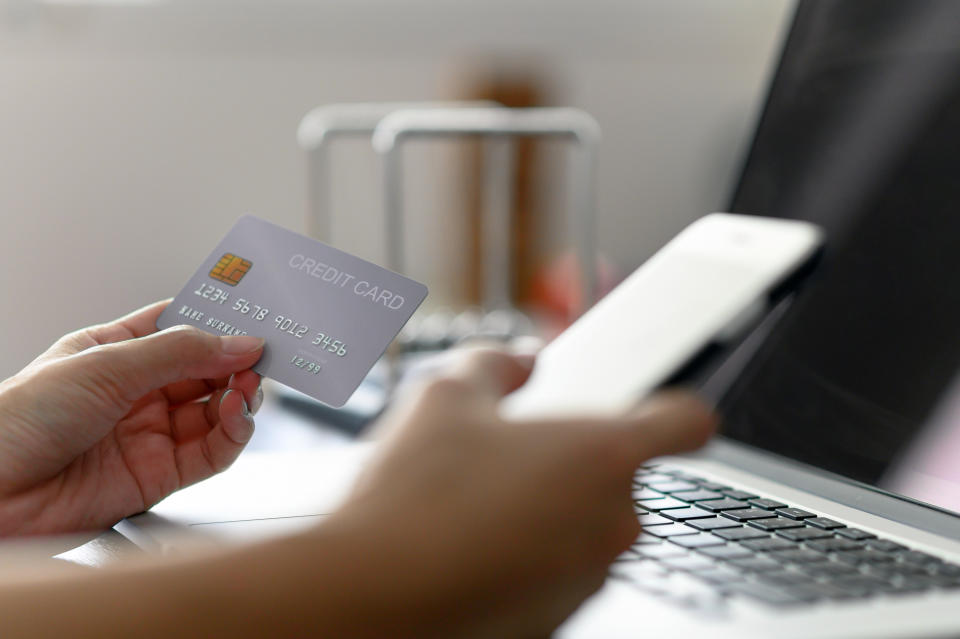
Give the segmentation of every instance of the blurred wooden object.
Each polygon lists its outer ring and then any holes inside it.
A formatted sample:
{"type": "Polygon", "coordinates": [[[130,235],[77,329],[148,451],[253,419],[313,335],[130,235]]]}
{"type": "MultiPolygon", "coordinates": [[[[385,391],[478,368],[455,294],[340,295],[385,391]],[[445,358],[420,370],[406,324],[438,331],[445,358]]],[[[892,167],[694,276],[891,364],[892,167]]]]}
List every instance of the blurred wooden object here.
{"type": "MultiPolygon", "coordinates": [[[[509,249],[513,268],[510,277],[510,302],[523,307],[530,299],[530,285],[537,262],[535,232],[538,215],[535,177],[538,169],[538,144],[534,138],[515,138],[513,142],[514,153],[512,183],[514,188],[508,196],[510,215],[509,249]]],[[[466,297],[470,303],[480,305],[484,300],[484,254],[483,245],[484,181],[483,177],[485,156],[482,142],[471,142],[465,158],[464,180],[465,208],[467,213],[468,251],[466,297]]],[[[469,100],[492,100],[508,107],[544,106],[544,93],[535,77],[520,77],[512,78],[492,77],[477,81],[466,93],[469,100]]]]}

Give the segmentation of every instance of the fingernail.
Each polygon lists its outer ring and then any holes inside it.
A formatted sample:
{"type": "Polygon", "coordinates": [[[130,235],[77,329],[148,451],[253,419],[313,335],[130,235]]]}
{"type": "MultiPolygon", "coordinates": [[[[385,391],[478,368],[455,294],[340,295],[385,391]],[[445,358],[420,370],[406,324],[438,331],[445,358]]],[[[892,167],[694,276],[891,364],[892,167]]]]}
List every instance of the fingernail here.
{"type": "Polygon", "coordinates": [[[245,400],[243,398],[242,394],[234,389],[230,389],[221,397],[221,403],[232,393],[238,393],[241,398],[241,413],[240,420],[236,419],[228,420],[224,420],[224,429],[230,439],[239,444],[245,444],[251,439],[254,431],[254,421],[245,400]]]}
{"type": "Polygon", "coordinates": [[[229,389],[221,395],[220,404],[221,406],[231,394],[236,393],[240,396],[241,406],[241,413],[244,417],[249,418],[251,413],[243,395],[238,391],[234,389],[229,389]]]}
{"type": "Polygon", "coordinates": [[[257,413],[262,405],[264,397],[262,388],[262,384],[258,384],[250,409],[253,414],[257,413]]]}
{"type": "Polygon", "coordinates": [[[253,352],[263,347],[265,340],[261,338],[247,335],[242,335],[238,336],[226,336],[220,337],[220,346],[223,353],[231,355],[239,355],[253,352]]]}
{"type": "Polygon", "coordinates": [[[231,394],[235,392],[235,390],[233,389],[229,389],[221,395],[221,396],[219,404],[221,407],[224,402],[231,394]]]}

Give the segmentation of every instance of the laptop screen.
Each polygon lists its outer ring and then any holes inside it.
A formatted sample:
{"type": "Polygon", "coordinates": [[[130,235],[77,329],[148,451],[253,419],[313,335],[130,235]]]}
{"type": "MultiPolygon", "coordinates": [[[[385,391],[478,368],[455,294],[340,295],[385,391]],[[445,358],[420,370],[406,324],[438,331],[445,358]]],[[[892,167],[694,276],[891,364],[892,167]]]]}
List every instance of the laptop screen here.
{"type": "Polygon", "coordinates": [[[813,0],[801,1],[730,208],[735,212],[804,219],[824,226],[829,243],[821,266],[722,403],[727,437],[960,513],[960,504],[960,366],[960,3],[952,0],[878,0],[871,2],[813,0]]]}

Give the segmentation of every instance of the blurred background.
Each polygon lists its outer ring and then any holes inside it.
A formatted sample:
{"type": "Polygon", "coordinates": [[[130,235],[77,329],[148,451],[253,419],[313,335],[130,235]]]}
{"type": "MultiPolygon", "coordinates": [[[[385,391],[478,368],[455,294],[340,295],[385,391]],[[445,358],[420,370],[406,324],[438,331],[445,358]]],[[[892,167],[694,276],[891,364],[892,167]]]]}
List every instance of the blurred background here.
{"type": "MultiPolygon", "coordinates": [[[[603,132],[598,179],[598,249],[614,270],[628,273],[692,219],[726,205],[794,4],[786,0],[405,0],[0,0],[0,297],[5,307],[0,344],[0,379],[14,373],[64,332],[117,316],[156,299],[174,296],[236,218],[250,212],[297,231],[307,230],[307,163],[295,137],[300,119],[313,107],[339,102],[494,98],[513,106],[574,106],[595,116],[603,132]]],[[[442,141],[411,144],[407,176],[407,274],[430,285],[429,307],[460,308],[477,301],[476,208],[476,155],[466,143],[442,141]]],[[[513,202],[530,238],[526,268],[514,290],[521,302],[535,297],[538,273],[570,247],[563,223],[565,176],[559,142],[544,142],[523,150],[513,202]]],[[[384,263],[377,161],[367,141],[338,142],[332,176],[333,244],[369,259],[384,263]]]]}

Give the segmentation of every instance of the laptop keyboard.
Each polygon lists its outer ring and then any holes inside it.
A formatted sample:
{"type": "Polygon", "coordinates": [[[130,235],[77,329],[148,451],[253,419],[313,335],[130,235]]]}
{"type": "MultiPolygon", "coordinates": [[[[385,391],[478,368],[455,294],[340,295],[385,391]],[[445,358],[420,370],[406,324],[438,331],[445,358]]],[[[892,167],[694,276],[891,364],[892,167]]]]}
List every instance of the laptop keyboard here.
{"type": "Polygon", "coordinates": [[[802,606],[828,601],[847,601],[960,587],[960,566],[789,504],[659,465],[646,465],[636,474],[633,497],[643,531],[633,546],[611,566],[611,576],[627,580],[645,592],[679,604],[702,608],[722,605],[729,597],[745,597],[770,606],[802,606]]]}

